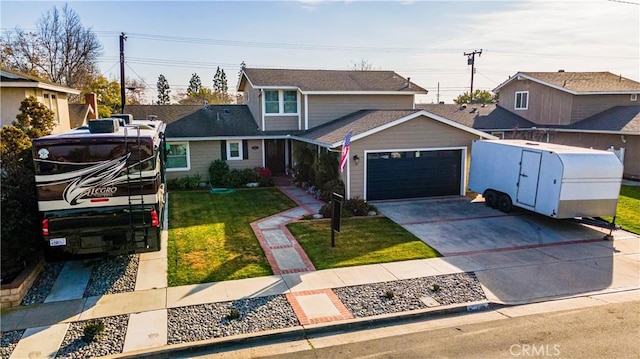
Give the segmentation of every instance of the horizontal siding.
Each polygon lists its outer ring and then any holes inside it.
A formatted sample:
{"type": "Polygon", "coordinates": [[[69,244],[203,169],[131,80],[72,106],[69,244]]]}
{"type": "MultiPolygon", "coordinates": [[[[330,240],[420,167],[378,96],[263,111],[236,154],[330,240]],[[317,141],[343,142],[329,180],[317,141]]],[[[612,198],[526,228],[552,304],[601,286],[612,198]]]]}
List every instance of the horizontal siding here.
{"type": "Polygon", "coordinates": [[[294,116],[288,115],[290,116],[265,116],[265,131],[270,131],[293,130],[297,130],[298,128],[299,119],[298,115],[292,115],[294,116]]]}
{"type": "Polygon", "coordinates": [[[309,128],[313,128],[328,122],[360,110],[369,109],[380,109],[389,110],[402,109],[404,110],[413,108],[414,100],[414,95],[313,95],[308,95],[308,104],[309,128]]]}
{"type": "MultiPolygon", "coordinates": [[[[208,177],[208,170],[211,163],[216,160],[221,158],[221,145],[220,141],[194,141],[189,143],[191,169],[188,171],[177,171],[167,172],[167,179],[181,178],[188,175],[193,176],[199,173],[204,182],[208,177]]],[[[249,140],[248,143],[249,158],[246,160],[240,160],[226,161],[230,169],[239,169],[261,167],[263,162],[262,157],[263,150],[261,140],[249,140]],[[256,150],[252,149],[253,146],[258,146],[256,150]]]]}
{"type": "Polygon", "coordinates": [[[569,124],[571,120],[571,110],[573,98],[571,94],[545,86],[529,80],[522,80],[518,81],[514,81],[500,90],[500,106],[534,123],[542,125],[554,125],[569,124]],[[515,92],[529,91],[528,106],[528,110],[515,110],[515,92]]]}
{"type": "Polygon", "coordinates": [[[465,174],[465,184],[468,171],[471,143],[473,139],[478,139],[478,136],[428,118],[423,115],[412,120],[358,140],[351,142],[349,158],[351,190],[350,196],[364,198],[364,166],[365,158],[364,151],[399,149],[411,149],[420,148],[425,149],[434,148],[467,147],[467,170],[465,174]],[[361,162],[356,166],[352,159],[357,154],[361,162]]]}

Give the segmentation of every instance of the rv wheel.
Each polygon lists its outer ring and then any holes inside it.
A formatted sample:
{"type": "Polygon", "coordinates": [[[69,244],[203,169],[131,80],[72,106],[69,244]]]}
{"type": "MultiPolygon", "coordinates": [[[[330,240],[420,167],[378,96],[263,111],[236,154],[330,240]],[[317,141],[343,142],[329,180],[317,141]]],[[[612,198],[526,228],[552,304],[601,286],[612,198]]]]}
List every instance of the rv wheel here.
{"type": "Polygon", "coordinates": [[[485,205],[492,208],[497,208],[498,196],[498,195],[495,191],[491,190],[487,190],[483,195],[485,199],[485,205]]]}
{"type": "Polygon", "coordinates": [[[512,207],[512,201],[509,195],[503,194],[501,194],[498,199],[498,204],[497,202],[498,208],[499,210],[505,213],[509,213],[511,211],[512,207]]]}

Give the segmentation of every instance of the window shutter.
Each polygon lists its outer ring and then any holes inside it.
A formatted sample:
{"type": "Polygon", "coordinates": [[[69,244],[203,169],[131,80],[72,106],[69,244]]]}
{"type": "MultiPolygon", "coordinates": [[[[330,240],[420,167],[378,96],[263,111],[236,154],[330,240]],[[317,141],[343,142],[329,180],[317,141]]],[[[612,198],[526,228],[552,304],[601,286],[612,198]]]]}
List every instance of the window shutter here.
{"type": "Polygon", "coordinates": [[[248,148],[248,141],[246,140],[242,140],[243,158],[245,160],[249,159],[249,155],[247,154],[249,153],[248,148]]]}
{"type": "Polygon", "coordinates": [[[227,153],[226,142],[227,141],[223,140],[221,142],[221,159],[225,161],[227,160],[227,153]]]}

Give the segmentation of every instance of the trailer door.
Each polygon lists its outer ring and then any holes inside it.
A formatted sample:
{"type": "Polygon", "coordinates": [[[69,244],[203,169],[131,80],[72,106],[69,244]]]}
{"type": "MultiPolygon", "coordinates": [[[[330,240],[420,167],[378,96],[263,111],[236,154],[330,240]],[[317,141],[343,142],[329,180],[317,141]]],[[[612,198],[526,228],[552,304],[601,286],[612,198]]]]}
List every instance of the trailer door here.
{"type": "Polygon", "coordinates": [[[538,152],[523,150],[521,160],[517,195],[516,202],[528,206],[535,207],[538,187],[538,181],[541,159],[541,152],[538,152]]]}

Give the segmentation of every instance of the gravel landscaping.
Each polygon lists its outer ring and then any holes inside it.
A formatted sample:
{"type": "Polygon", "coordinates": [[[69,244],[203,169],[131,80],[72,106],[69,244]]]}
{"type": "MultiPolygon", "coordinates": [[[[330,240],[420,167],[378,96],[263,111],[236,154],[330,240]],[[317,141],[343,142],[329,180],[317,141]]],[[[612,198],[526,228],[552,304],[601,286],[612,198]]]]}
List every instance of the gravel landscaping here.
{"type": "Polygon", "coordinates": [[[109,355],[119,354],[123,350],[129,315],[120,315],[118,316],[107,317],[99,319],[104,323],[104,330],[93,342],[87,343],[82,340],[84,329],[88,321],[84,321],[71,323],[64,338],[60,348],[57,353],[56,358],[92,358],[109,355]]]}
{"type": "Polygon", "coordinates": [[[134,291],[137,276],[137,272],[140,259],[139,255],[122,255],[118,256],[109,256],[95,262],[91,276],[84,293],[84,297],[130,292],[134,291]]]}
{"type": "Polygon", "coordinates": [[[23,334],[25,330],[16,330],[14,331],[2,332],[0,339],[0,358],[9,358],[23,334]]]}
{"type": "MultiPolygon", "coordinates": [[[[103,257],[93,261],[93,269],[83,297],[97,296],[101,295],[121,293],[134,291],[137,276],[137,272],[140,258],[138,254],[133,255],[124,255],[103,257]]],[[[51,263],[46,263],[42,271],[30,289],[22,300],[21,305],[29,305],[43,303],[48,295],[63,267],[66,262],[53,262],[51,263]]]]}
{"type": "Polygon", "coordinates": [[[485,300],[486,297],[474,273],[460,273],[455,274],[418,278],[338,288],[333,289],[334,292],[350,312],[356,317],[365,317],[427,308],[426,304],[419,299],[423,297],[431,297],[440,305],[445,305],[485,300]]]}
{"type": "Polygon", "coordinates": [[[290,327],[300,325],[291,306],[284,295],[276,295],[254,298],[242,299],[233,301],[181,307],[168,309],[168,329],[167,344],[174,344],[204,340],[214,338],[290,327]]]}

